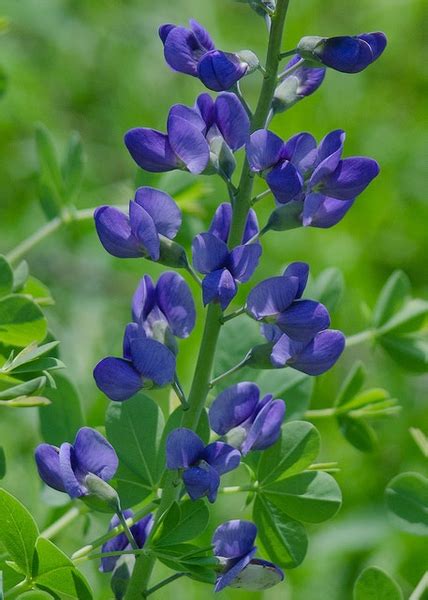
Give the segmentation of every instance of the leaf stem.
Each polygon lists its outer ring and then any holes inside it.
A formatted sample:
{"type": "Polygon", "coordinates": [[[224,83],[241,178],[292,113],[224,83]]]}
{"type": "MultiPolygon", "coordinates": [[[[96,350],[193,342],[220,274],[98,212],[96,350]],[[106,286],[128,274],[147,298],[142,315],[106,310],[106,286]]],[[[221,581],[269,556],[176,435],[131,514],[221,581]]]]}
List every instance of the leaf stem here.
{"type": "Polygon", "coordinates": [[[302,67],[305,60],[301,58],[298,62],[293,65],[288,69],[287,69],[278,75],[278,81],[281,82],[287,77],[297,70],[301,67],[302,67]]]}
{"type": "Polygon", "coordinates": [[[328,408],[324,409],[321,409],[309,410],[304,413],[304,418],[312,420],[313,419],[328,418],[332,417],[336,415],[336,409],[334,408],[328,408]]]}
{"type": "Polygon", "coordinates": [[[253,197],[250,202],[251,206],[252,206],[264,198],[272,193],[270,189],[268,189],[253,197]]]}
{"type": "Polygon", "coordinates": [[[52,539],[66,527],[70,524],[77,518],[88,510],[86,506],[82,504],[82,506],[74,506],[61,516],[58,520],[53,523],[40,533],[41,536],[47,539],[52,539]]]}
{"type": "Polygon", "coordinates": [[[116,513],[119,520],[122,526],[127,539],[131,546],[134,550],[139,550],[139,547],[135,540],[135,539],[129,527],[122,511],[122,510],[119,509],[116,513]]]}
{"type": "Polygon", "coordinates": [[[281,52],[279,57],[280,59],[281,60],[289,56],[295,55],[297,52],[297,48],[294,48],[294,49],[282,52],[281,52]]]}
{"type": "Polygon", "coordinates": [[[247,355],[245,358],[230,369],[227,371],[214,378],[210,381],[209,386],[210,389],[215,386],[221,381],[236,372],[242,368],[247,364],[248,359],[247,355]]]}
{"type": "Polygon", "coordinates": [[[149,596],[163,587],[182,577],[187,575],[187,573],[182,572],[178,572],[163,580],[151,588],[147,590],[147,591],[144,596],[145,597],[149,596]]]}
{"type": "Polygon", "coordinates": [[[347,348],[352,347],[369,340],[373,338],[375,333],[371,330],[366,330],[359,333],[353,335],[346,338],[346,346],[347,348]]]}
{"type": "Polygon", "coordinates": [[[184,392],[178,379],[176,375],[175,381],[172,385],[172,386],[181,404],[182,408],[184,411],[188,410],[189,406],[189,405],[184,392]]]}
{"type": "Polygon", "coordinates": [[[220,320],[222,324],[224,324],[229,321],[243,314],[245,314],[245,306],[242,307],[226,315],[223,315],[220,320]]]}

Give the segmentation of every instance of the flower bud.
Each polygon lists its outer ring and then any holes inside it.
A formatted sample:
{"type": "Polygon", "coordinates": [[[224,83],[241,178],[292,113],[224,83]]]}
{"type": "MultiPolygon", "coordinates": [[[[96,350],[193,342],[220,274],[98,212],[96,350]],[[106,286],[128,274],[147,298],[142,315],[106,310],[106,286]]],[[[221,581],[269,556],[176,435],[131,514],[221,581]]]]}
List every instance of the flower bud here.
{"type": "Polygon", "coordinates": [[[210,142],[210,164],[216,172],[225,175],[229,180],[232,175],[236,167],[236,162],[232,151],[221,136],[215,136],[210,142]]]}
{"type": "Polygon", "coordinates": [[[187,268],[188,264],[187,256],[184,248],[179,244],[168,238],[164,236],[160,235],[160,257],[158,262],[166,266],[177,268],[187,268]]]}
{"type": "Polygon", "coordinates": [[[121,510],[119,497],[115,489],[99,477],[90,472],[85,478],[85,484],[90,494],[81,498],[93,509],[100,512],[117,512],[121,510]]]}
{"type": "Polygon", "coordinates": [[[230,587],[235,588],[243,588],[247,590],[255,591],[268,589],[280,583],[284,578],[283,572],[274,564],[264,560],[258,559],[252,559],[248,566],[240,572],[238,576],[229,584],[230,587]]]}
{"type": "Polygon", "coordinates": [[[302,226],[302,221],[303,201],[292,201],[277,207],[271,214],[267,224],[264,229],[266,231],[270,230],[279,231],[284,231],[297,228],[302,226]]]}
{"type": "MultiPolygon", "coordinates": [[[[275,91],[272,103],[272,107],[275,114],[285,111],[299,101],[315,92],[324,80],[326,68],[322,67],[315,67],[307,66],[305,62],[301,66],[285,77],[275,91]]],[[[285,67],[285,72],[301,61],[300,56],[294,56],[285,67]]]]}
{"type": "Polygon", "coordinates": [[[250,50],[243,50],[236,53],[241,62],[248,64],[247,74],[251,73],[258,69],[260,65],[259,59],[255,53],[250,50]]]}

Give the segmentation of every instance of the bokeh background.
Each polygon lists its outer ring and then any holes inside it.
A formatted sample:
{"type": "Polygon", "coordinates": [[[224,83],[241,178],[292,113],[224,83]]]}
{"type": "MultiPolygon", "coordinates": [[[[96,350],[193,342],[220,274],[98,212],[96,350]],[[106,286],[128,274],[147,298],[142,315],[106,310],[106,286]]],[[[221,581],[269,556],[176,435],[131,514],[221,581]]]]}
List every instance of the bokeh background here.
{"type": "MultiPolygon", "coordinates": [[[[228,0],[156,0],[2,0],[0,13],[10,21],[0,40],[0,63],[7,75],[7,89],[0,101],[0,252],[5,253],[45,222],[36,194],[37,160],[34,141],[34,124],[41,121],[51,130],[60,153],[72,129],[81,132],[86,160],[84,182],[76,203],[78,208],[127,203],[137,183],[158,183],[155,177],[137,172],[121,141],[125,130],[138,124],[163,129],[170,104],[176,102],[191,104],[202,90],[199,81],[170,71],[164,62],[156,28],[164,22],[185,23],[193,16],[208,28],[220,48],[230,51],[249,48],[263,58],[268,37],[262,20],[245,5],[228,0]]],[[[309,229],[267,236],[257,280],[278,272],[293,259],[308,261],[315,275],[329,266],[341,268],[347,289],[333,316],[333,325],[349,334],[362,330],[382,285],[394,269],[401,268],[410,276],[416,296],[427,296],[428,209],[423,170],[427,163],[428,133],[426,111],[428,84],[427,39],[422,25],[426,11],[425,0],[307,0],[291,1],[283,49],[293,48],[302,35],[336,35],[383,29],[390,45],[381,60],[358,76],[329,72],[321,90],[276,119],[271,127],[285,138],[306,129],[319,138],[332,129],[343,128],[347,131],[346,155],[366,154],[379,160],[382,172],[339,225],[328,231],[309,229]]],[[[386,516],[383,496],[386,483],[401,470],[424,470],[423,458],[407,431],[410,425],[426,426],[425,378],[409,376],[381,352],[363,345],[347,352],[334,369],[317,381],[311,407],[328,407],[352,362],[360,356],[369,370],[368,385],[385,387],[404,407],[400,415],[377,426],[380,444],[372,454],[362,454],[345,441],[332,421],[317,422],[322,435],[322,459],[341,463],[338,478],[344,497],[343,509],[331,522],[309,527],[310,543],[307,559],[298,569],[288,572],[285,584],[264,593],[223,592],[224,599],[351,600],[354,579],[365,565],[379,565],[397,578],[407,598],[426,568],[423,540],[396,530],[386,516]]],[[[162,268],[142,261],[113,259],[99,245],[91,222],[69,226],[33,250],[27,257],[33,274],[49,286],[57,304],[47,310],[51,328],[61,342],[61,356],[81,394],[89,425],[102,425],[107,402],[92,382],[92,367],[104,355],[119,352],[123,327],[129,319],[129,301],[138,280],[144,273],[158,274],[162,268]]],[[[36,409],[0,413],[0,439],[8,458],[8,472],[3,485],[28,505],[42,527],[63,509],[53,509],[41,495],[31,453],[40,439],[36,409]]],[[[227,198],[222,183],[206,177],[188,193],[174,179],[164,180],[186,214],[181,241],[189,246],[192,236],[206,226],[216,206],[227,198]]],[[[105,518],[95,518],[66,529],[55,541],[69,553],[105,529],[105,518]]],[[[214,595],[205,585],[182,579],[158,593],[159,598],[193,599],[214,595]]],[[[208,535],[219,521],[246,516],[243,496],[218,500],[208,535]]],[[[200,336],[200,323],[193,336],[181,345],[180,367],[184,385],[188,387],[200,336]]],[[[84,565],[99,600],[111,598],[107,577],[97,573],[95,565],[84,565]]],[[[261,81],[256,73],[243,82],[243,91],[253,105],[261,81]]],[[[268,200],[257,209],[262,223],[270,206],[268,200]]],[[[162,567],[155,573],[154,582],[167,572],[162,567]]]]}

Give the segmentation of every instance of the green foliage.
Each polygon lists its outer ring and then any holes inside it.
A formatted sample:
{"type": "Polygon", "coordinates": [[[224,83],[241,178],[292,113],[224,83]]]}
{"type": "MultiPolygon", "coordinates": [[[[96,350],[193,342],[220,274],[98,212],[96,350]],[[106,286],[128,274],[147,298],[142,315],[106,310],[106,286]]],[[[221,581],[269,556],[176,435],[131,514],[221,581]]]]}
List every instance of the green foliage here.
{"type": "Polygon", "coordinates": [[[153,547],[158,559],[172,570],[185,573],[191,578],[206,583],[213,584],[216,578],[214,569],[218,564],[217,559],[209,552],[201,549],[197,546],[190,544],[183,543],[172,546],[164,547],[153,547]]]}
{"type": "Polygon", "coordinates": [[[387,506],[397,527],[402,530],[415,535],[428,536],[428,479],[419,473],[411,472],[406,472],[398,475],[390,481],[385,492],[387,506]]]}
{"type": "Polygon", "coordinates": [[[17,294],[7,296],[0,300],[0,342],[9,345],[23,347],[35,341],[40,343],[46,337],[47,331],[47,325],[46,320],[42,312],[35,302],[26,296],[17,294]]]}
{"type": "Polygon", "coordinates": [[[2,446],[0,446],[0,480],[3,479],[6,473],[6,459],[4,450],[2,446]]]}
{"type": "Polygon", "coordinates": [[[360,574],[355,584],[353,592],[353,600],[403,600],[402,592],[397,584],[386,572],[379,568],[375,567],[368,567],[360,574]]]}
{"type": "Polygon", "coordinates": [[[45,442],[58,446],[65,441],[72,442],[78,430],[85,424],[79,395],[75,387],[66,376],[57,374],[55,377],[56,388],[45,389],[44,396],[50,400],[51,404],[39,411],[40,427],[42,436],[45,442]]]}
{"type": "Polygon", "coordinates": [[[13,288],[13,272],[8,262],[4,257],[0,255],[0,297],[10,294],[13,288]]]}
{"type": "Polygon", "coordinates": [[[316,299],[327,307],[327,309],[331,312],[336,308],[343,295],[345,287],[344,277],[339,268],[331,267],[322,271],[311,285],[309,297],[316,299]]]}
{"type": "Polygon", "coordinates": [[[188,500],[180,504],[174,502],[168,511],[162,523],[161,529],[155,539],[155,545],[158,547],[165,547],[182,543],[193,539],[203,533],[208,523],[209,517],[209,512],[204,500],[193,501],[188,500]]]}

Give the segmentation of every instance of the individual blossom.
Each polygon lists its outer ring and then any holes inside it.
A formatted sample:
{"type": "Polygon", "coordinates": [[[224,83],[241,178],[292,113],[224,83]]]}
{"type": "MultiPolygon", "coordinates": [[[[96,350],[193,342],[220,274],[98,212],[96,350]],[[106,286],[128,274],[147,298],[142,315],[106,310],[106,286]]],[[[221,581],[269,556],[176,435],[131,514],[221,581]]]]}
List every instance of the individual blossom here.
{"type": "Polygon", "coordinates": [[[225,91],[233,87],[247,72],[249,68],[248,63],[236,54],[221,51],[216,48],[207,30],[194,20],[190,20],[190,29],[172,24],[165,24],[160,27],[159,34],[164,46],[164,54],[166,62],[173,70],[199,78],[205,86],[214,91],[225,91]]]}
{"type": "Polygon", "coordinates": [[[226,436],[227,441],[240,449],[241,453],[245,455],[251,450],[263,450],[274,444],[280,436],[281,427],[285,413],[285,404],[282,399],[274,399],[270,393],[260,399],[260,391],[256,383],[246,382],[241,382],[227,388],[219,394],[213,402],[209,410],[209,418],[211,429],[221,436],[226,436]]]}
{"type": "Polygon", "coordinates": [[[188,428],[178,428],[171,432],[167,438],[166,447],[167,467],[173,470],[178,469],[183,470],[182,477],[187,492],[192,500],[206,496],[211,503],[215,502],[220,482],[220,476],[238,467],[240,462],[240,451],[222,442],[215,442],[205,445],[198,435],[188,428]]]}
{"type": "MultiPolygon", "coordinates": [[[[143,548],[153,527],[154,521],[154,516],[150,513],[135,523],[130,528],[133,537],[139,549],[143,548]]],[[[101,554],[116,552],[121,552],[132,549],[125,533],[123,532],[104,543],[101,549],[101,554]]],[[[100,572],[109,572],[113,571],[120,557],[121,556],[105,556],[101,558],[100,572]]],[[[114,515],[110,522],[108,531],[110,531],[119,525],[120,521],[117,515],[114,515]]],[[[134,515],[133,511],[128,509],[123,511],[123,515],[125,519],[132,518],[134,515]]]]}
{"type": "Polygon", "coordinates": [[[219,561],[221,570],[216,582],[215,591],[219,592],[228,586],[256,590],[267,589],[279,583],[285,578],[281,569],[271,562],[254,558],[257,549],[254,544],[257,533],[257,528],[252,522],[241,520],[231,520],[222,524],[215,530],[212,540],[215,555],[219,561]]]}
{"type": "Polygon", "coordinates": [[[295,202],[302,208],[300,218],[304,226],[312,226],[324,228],[330,227],[337,223],[351,207],[355,199],[379,173],[379,165],[375,160],[365,157],[353,157],[341,159],[346,134],[341,130],[332,131],[324,137],[318,146],[313,136],[308,133],[299,133],[286,142],[268,130],[261,129],[253,133],[247,146],[248,160],[252,171],[260,173],[265,179],[279,205],[295,202]]]}
{"type": "Polygon", "coordinates": [[[220,161],[219,154],[224,145],[228,155],[244,146],[249,137],[249,118],[236,95],[226,92],[219,95],[215,101],[206,93],[199,95],[193,108],[179,103],[170,108],[167,123],[167,134],[148,128],[133,128],[125,134],[125,143],[132,157],[139,166],[148,171],[159,172],[182,169],[198,174],[205,172],[210,165],[217,166],[220,161]]]}
{"type": "Polygon", "coordinates": [[[209,231],[199,234],[194,238],[192,246],[193,263],[196,270],[205,275],[202,283],[203,301],[205,305],[211,302],[219,302],[223,311],[228,306],[238,291],[238,283],[243,283],[249,280],[257,266],[262,251],[259,242],[248,243],[258,232],[258,225],[256,216],[253,210],[249,212],[241,244],[229,251],[227,243],[231,225],[232,213],[231,206],[226,203],[219,206],[210,225],[209,231]]]}
{"type": "Polygon", "coordinates": [[[274,113],[279,113],[289,108],[299,101],[315,92],[321,85],[325,77],[326,67],[314,67],[303,63],[297,68],[287,75],[287,71],[291,69],[301,62],[301,57],[297,54],[286,64],[283,74],[279,74],[280,83],[276,89],[273,97],[272,106],[274,113]]]}
{"type": "Polygon", "coordinates": [[[129,201],[129,216],[113,206],[101,206],[95,210],[94,216],[97,233],[102,244],[107,251],[114,256],[121,258],[133,258],[144,257],[156,261],[160,259],[161,235],[171,240],[175,237],[181,225],[181,211],[170,196],[165,192],[149,187],[141,187],[136,191],[134,200],[129,201]]]}
{"type": "Polygon", "coordinates": [[[339,36],[328,38],[313,36],[307,36],[301,39],[297,47],[298,54],[307,60],[317,62],[341,72],[350,73],[356,73],[363,70],[376,60],[383,52],[387,43],[387,38],[383,32],[373,32],[352,36],[339,36]]]}
{"type": "Polygon", "coordinates": [[[176,358],[173,352],[161,342],[147,337],[141,324],[131,323],[126,326],[123,343],[123,358],[113,357],[107,357],[103,359],[96,365],[93,375],[98,388],[114,401],[124,401],[132,397],[140,390],[161,387],[173,383],[175,375],[176,358]]]}
{"type": "Polygon", "coordinates": [[[135,323],[140,324],[146,336],[166,344],[176,355],[177,349],[175,337],[186,338],[190,335],[195,325],[196,314],[193,297],[187,283],[179,274],[172,272],[165,272],[159,278],[156,286],[149,275],[144,275],[135,291],[132,302],[132,316],[135,323]]]}
{"type": "Polygon", "coordinates": [[[65,442],[59,447],[44,443],[36,447],[35,458],[40,477],[48,486],[56,490],[67,493],[72,499],[86,496],[90,494],[86,480],[88,476],[94,475],[106,482],[113,478],[118,467],[118,458],[114,449],[108,441],[99,433],[95,430],[84,426],[77,433],[73,444],[65,442]]]}

